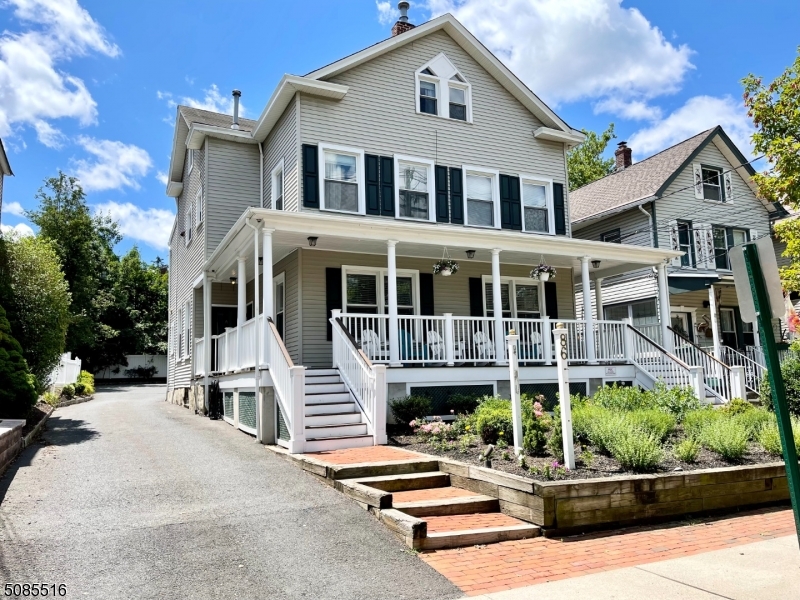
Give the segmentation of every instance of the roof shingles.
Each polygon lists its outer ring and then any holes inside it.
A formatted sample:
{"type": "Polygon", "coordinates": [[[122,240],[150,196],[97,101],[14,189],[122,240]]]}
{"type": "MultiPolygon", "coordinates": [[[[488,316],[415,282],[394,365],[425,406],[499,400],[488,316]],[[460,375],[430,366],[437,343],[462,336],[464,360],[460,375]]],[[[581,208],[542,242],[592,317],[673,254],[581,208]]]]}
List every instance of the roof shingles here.
{"type": "MultiPolygon", "coordinates": [[[[187,106],[179,105],[178,109],[189,127],[195,124],[200,124],[228,129],[230,129],[232,122],[232,116],[227,114],[219,113],[187,106]]],[[[255,128],[257,121],[239,117],[239,131],[252,132],[255,128]]]]}

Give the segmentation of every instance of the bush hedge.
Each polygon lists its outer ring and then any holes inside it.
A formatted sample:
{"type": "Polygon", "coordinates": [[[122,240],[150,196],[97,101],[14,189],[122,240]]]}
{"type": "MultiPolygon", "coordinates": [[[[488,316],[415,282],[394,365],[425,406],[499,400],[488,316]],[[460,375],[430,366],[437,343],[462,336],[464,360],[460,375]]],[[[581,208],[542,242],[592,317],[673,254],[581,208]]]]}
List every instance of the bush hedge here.
{"type": "Polygon", "coordinates": [[[420,396],[410,395],[401,399],[397,399],[390,403],[390,408],[394,417],[398,424],[408,426],[411,421],[429,416],[432,412],[432,403],[430,398],[420,396]]]}
{"type": "Polygon", "coordinates": [[[35,379],[29,370],[19,343],[11,334],[11,328],[4,309],[0,306],[0,419],[16,419],[25,418],[37,399],[35,379]]]}

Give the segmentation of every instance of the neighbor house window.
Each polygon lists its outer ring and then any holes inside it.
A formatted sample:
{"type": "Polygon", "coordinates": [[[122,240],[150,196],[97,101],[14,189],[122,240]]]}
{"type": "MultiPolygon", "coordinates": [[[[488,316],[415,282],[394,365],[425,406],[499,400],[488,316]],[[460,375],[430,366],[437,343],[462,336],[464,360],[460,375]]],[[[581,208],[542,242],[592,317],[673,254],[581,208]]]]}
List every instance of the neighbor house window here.
{"type": "Polygon", "coordinates": [[[693,256],[693,234],[691,222],[685,221],[680,221],[677,223],[678,235],[678,250],[685,253],[681,256],[681,266],[689,267],[694,265],[693,256]]]}
{"type": "Polygon", "coordinates": [[[395,156],[398,167],[396,186],[397,192],[397,217],[426,220],[431,219],[431,200],[430,196],[433,172],[433,162],[407,157],[395,156]]]}
{"type": "Polygon", "coordinates": [[[722,173],[719,169],[703,167],[702,169],[703,189],[703,195],[705,200],[724,201],[724,197],[722,187],[722,173]]]}
{"type": "Polygon", "coordinates": [[[531,232],[551,233],[551,229],[552,217],[550,213],[550,201],[549,184],[531,181],[525,181],[523,178],[521,187],[523,211],[523,225],[524,231],[531,232]]]}
{"type": "Polygon", "coordinates": [[[463,121],[467,121],[467,101],[466,99],[467,93],[465,89],[450,85],[449,90],[449,118],[463,121]]]}
{"type": "Polygon", "coordinates": [[[731,268],[729,263],[728,252],[734,246],[744,244],[748,239],[748,232],[745,230],[732,228],[714,227],[713,230],[715,265],[717,269],[723,269],[727,270],[731,268]]]}
{"type": "Polygon", "coordinates": [[[325,209],[345,212],[356,213],[362,212],[363,200],[362,201],[363,154],[361,150],[319,145],[324,159],[324,174],[322,192],[322,205],[325,209]]]}
{"type": "Polygon", "coordinates": [[[198,191],[195,200],[195,225],[198,226],[203,222],[204,213],[203,206],[203,191],[202,186],[198,191]]]}
{"type": "Polygon", "coordinates": [[[272,172],[271,182],[272,188],[271,196],[272,198],[272,207],[277,210],[283,210],[284,194],[284,161],[282,159],[272,172]]]}
{"type": "Polygon", "coordinates": [[[419,90],[420,94],[419,99],[419,109],[421,113],[437,115],[438,114],[437,99],[437,85],[433,82],[421,80],[419,84],[419,90]]]}
{"type": "Polygon", "coordinates": [[[465,169],[467,208],[467,225],[495,227],[495,201],[498,195],[495,189],[497,179],[497,175],[469,171],[465,169]]]}
{"type": "Polygon", "coordinates": [[[600,234],[601,241],[609,243],[621,243],[621,232],[619,228],[600,234]]]}

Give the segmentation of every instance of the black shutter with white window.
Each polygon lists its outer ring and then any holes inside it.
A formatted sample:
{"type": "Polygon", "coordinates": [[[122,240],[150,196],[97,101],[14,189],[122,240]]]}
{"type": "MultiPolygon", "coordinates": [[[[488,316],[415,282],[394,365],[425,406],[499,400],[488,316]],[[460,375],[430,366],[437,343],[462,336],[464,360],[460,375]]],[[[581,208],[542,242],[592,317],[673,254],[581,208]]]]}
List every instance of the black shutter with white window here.
{"type": "Polygon", "coordinates": [[[479,277],[472,277],[468,279],[469,285],[470,317],[484,317],[483,296],[483,290],[482,279],[479,277]]]}
{"type": "Polygon", "coordinates": [[[319,208],[319,184],[318,149],[316,145],[302,145],[303,193],[303,206],[307,208],[319,208]]]}
{"type": "Polygon", "coordinates": [[[520,190],[520,180],[516,177],[500,174],[500,181],[501,224],[502,229],[522,230],[520,190]]]}
{"type": "Polygon", "coordinates": [[[436,221],[442,223],[448,223],[450,220],[448,196],[448,174],[447,167],[437,165],[435,168],[435,182],[436,204],[436,221]]]}
{"type": "Polygon", "coordinates": [[[380,160],[380,156],[370,155],[365,155],[365,181],[366,203],[366,214],[371,215],[381,215],[381,193],[379,168],[380,160]]]}
{"type": "Polygon", "coordinates": [[[464,224],[464,215],[463,208],[464,204],[463,197],[463,177],[462,170],[457,168],[449,168],[450,199],[450,222],[456,224],[464,224]]]}
{"type": "Polygon", "coordinates": [[[566,220],[566,210],[564,192],[564,185],[560,183],[553,183],[553,199],[555,226],[555,231],[556,235],[567,235],[566,220]]]}
{"type": "Polygon", "coordinates": [[[342,309],[342,272],[341,268],[326,268],[326,314],[327,328],[326,326],[327,335],[326,340],[332,341],[332,327],[329,319],[331,318],[331,311],[335,309],[342,309]]]}
{"type": "Polygon", "coordinates": [[[556,282],[552,281],[544,282],[544,290],[546,314],[550,319],[558,319],[558,299],[556,282]]]}
{"type": "Polygon", "coordinates": [[[381,210],[380,214],[384,216],[395,216],[394,197],[395,193],[394,188],[394,161],[393,157],[380,157],[380,188],[381,210]]]}
{"type": "Polygon", "coordinates": [[[425,316],[432,316],[435,314],[434,309],[434,277],[432,273],[419,273],[420,299],[420,315],[425,316]]]}

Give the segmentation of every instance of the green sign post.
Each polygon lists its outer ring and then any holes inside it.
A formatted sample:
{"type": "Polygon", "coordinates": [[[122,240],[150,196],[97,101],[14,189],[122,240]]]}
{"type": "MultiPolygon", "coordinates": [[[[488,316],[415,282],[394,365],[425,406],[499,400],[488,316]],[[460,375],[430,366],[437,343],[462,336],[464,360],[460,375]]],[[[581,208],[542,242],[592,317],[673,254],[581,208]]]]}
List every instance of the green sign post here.
{"type": "Polygon", "coordinates": [[[785,388],[780,366],[780,362],[772,324],[772,310],[756,244],[746,244],[743,248],[744,259],[752,292],[754,306],[758,322],[758,329],[762,346],[764,350],[773,403],[781,439],[788,483],[799,544],[800,542],[800,508],[797,503],[800,499],[800,472],[790,416],[786,399],[785,388]]]}

